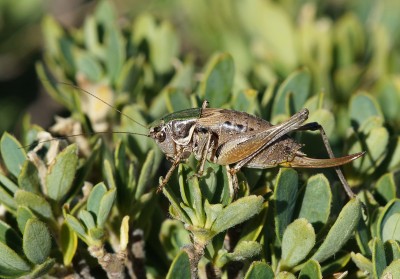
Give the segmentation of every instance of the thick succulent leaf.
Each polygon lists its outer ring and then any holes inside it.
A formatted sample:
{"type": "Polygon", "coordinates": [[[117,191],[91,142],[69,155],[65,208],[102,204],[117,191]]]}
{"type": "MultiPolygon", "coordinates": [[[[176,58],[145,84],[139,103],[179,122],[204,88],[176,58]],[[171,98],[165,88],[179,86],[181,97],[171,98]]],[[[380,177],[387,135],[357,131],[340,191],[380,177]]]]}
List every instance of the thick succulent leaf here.
{"type": "Polygon", "coordinates": [[[155,161],[154,160],[155,155],[153,150],[150,150],[147,155],[146,159],[143,164],[140,174],[136,190],[137,191],[133,194],[135,195],[135,199],[137,200],[142,196],[146,189],[146,188],[149,184],[152,171],[152,167],[153,167],[155,161]]]}
{"type": "Polygon", "coordinates": [[[234,73],[235,72],[233,59],[231,55],[226,53],[222,53],[213,56],[206,67],[204,79],[200,85],[200,98],[204,99],[209,101],[212,107],[220,107],[226,103],[229,99],[233,85],[234,73]]]}
{"type": "Polygon", "coordinates": [[[48,257],[50,253],[51,247],[51,238],[49,230],[46,225],[46,224],[42,222],[35,218],[31,218],[33,219],[28,220],[26,224],[23,236],[23,246],[24,252],[26,256],[29,260],[35,264],[43,264],[48,257]]]}
{"type": "Polygon", "coordinates": [[[129,240],[129,236],[130,231],[129,222],[130,217],[127,215],[123,217],[120,228],[120,243],[119,248],[122,250],[126,250],[129,240]]]}
{"type": "Polygon", "coordinates": [[[377,238],[374,238],[373,242],[372,253],[373,273],[375,278],[380,278],[384,270],[388,264],[386,260],[385,249],[384,251],[384,246],[381,240],[377,238]]]}
{"type": "Polygon", "coordinates": [[[68,192],[71,188],[75,175],[78,161],[77,150],[77,146],[74,144],[69,146],[59,153],[56,158],[54,163],[49,167],[48,172],[46,178],[46,185],[49,197],[56,201],[60,201],[68,192]]]}
{"type": "Polygon", "coordinates": [[[316,237],[314,230],[312,226],[307,220],[302,218],[296,220],[287,227],[283,235],[282,240],[282,260],[281,265],[290,268],[295,266],[303,260],[308,254],[315,245],[316,237]]]}
{"type": "Polygon", "coordinates": [[[231,227],[241,223],[249,219],[260,212],[262,209],[263,198],[259,196],[252,195],[238,199],[224,208],[218,216],[211,228],[212,231],[216,234],[224,231],[231,227]]]}
{"type": "Polygon", "coordinates": [[[61,225],[60,238],[60,247],[62,252],[64,265],[67,266],[71,265],[72,261],[73,258],[77,249],[78,240],[77,238],[77,234],[66,224],[68,223],[64,223],[61,225]]]}
{"type": "Polygon", "coordinates": [[[185,251],[181,251],[175,258],[170,267],[170,268],[166,277],[167,279],[182,278],[189,278],[191,277],[189,257],[185,251]]]}
{"type": "Polygon", "coordinates": [[[385,224],[382,229],[382,240],[385,241],[391,240],[400,241],[400,213],[394,213],[389,217],[385,223],[385,224]]]}
{"type": "Polygon", "coordinates": [[[304,193],[299,212],[299,218],[304,218],[308,220],[316,228],[321,228],[327,221],[329,217],[332,199],[332,194],[329,183],[325,176],[322,173],[317,175],[313,176],[308,179],[304,191],[304,193]]]}
{"type": "Polygon", "coordinates": [[[89,212],[85,210],[81,209],[79,212],[78,216],[79,218],[85,225],[88,230],[92,229],[96,227],[94,216],[89,212]]]}
{"type": "Polygon", "coordinates": [[[103,72],[102,68],[100,64],[93,55],[87,52],[80,51],[78,56],[77,59],[77,66],[80,72],[86,76],[90,81],[95,82],[99,82],[103,74],[103,72]]]}
{"type": "Polygon", "coordinates": [[[233,252],[229,253],[228,253],[224,256],[226,257],[233,261],[244,261],[244,260],[252,258],[260,254],[262,249],[262,245],[259,243],[255,241],[241,241],[235,248],[233,252]]]}
{"type": "Polygon", "coordinates": [[[12,212],[13,212],[17,209],[17,205],[12,195],[7,191],[1,187],[0,188],[0,203],[7,208],[12,212]]]}
{"type": "Polygon", "coordinates": [[[302,69],[303,70],[296,71],[289,75],[279,88],[273,104],[272,114],[274,117],[280,115],[284,115],[288,116],[300,110],[303,106],[310,92],[311,80],[311,76],[308,70],[302,69]]]}
{"type": "Polygon", "coordinates": [[[178,38],[174,30],[172,25],[167,21],[163,21],[154,31],[154,36],[151,37],[150,46],[150,58],[153,65],[156,71],[161,74],[164,74],[172,69],[172,60],[178,56],[179,43],[178,38]]]}
{"type": "Polygon", "coordinates": [[[301,279],[310,279],[308,278],[322,279],[322,275],[321,268],[318,262],[314,260],[311,259],[305,263],[301,270],[298,278],[301,279]]]}
{"type": "Polygon", "coordinates": [[[367,119],[373,116],[382,116],[382,112],[380,110],[379,105],[375,99],[375,98],[370,95],[366,93],[360,93],[355,95],[351,98],[349,108],[350,116],[351,120],[356,121],[360,127],[367,119]]]}
{"type": "Polygon", "coordinates": [[[73,216],[69,214],[68,213],[65,217],[66,221],[70,228],[74,230],[74,231],[80,238],[86,242],[87,242],[86,236],[86,232],[84,227],[80,221],[73,216]]]}
{"type": "Polygon", "coordinates": [[[117,189],[113,188],[106,193],[101,200],[100,203],[99,211],[97,216],[97,222],[96,222],[98,227],[103,228],[111,211],[114,201],[116,197],[116,190],[117,189]]]}
{"type": "Polygon", "coordinates": [[[271,267],[265,263],[261,262],[253,262],[251,265],[244,278],[247,279],[256,279],[260,278],[271,279],[275,278],[274,275],[274,273],[271,267]]]}
{"type": "Polygon", "coordinates": [[[3,159],[4,163],[8,170],[14,177],[18,177],[21,171],[23,164],[27,157],[24,149],[22,148],[20,143],[13,136],[6,132],[5,132],[2,137],[0,141],[0,147],[1,155],[3,159]]]}
{"type": "Polygon", "coordinates": [[[383,175],[379,178],[375,185],[376,192],[387,202],[388,202],[393,199],[396,198],[396,185],[393,172],[391,172],[383,175]]]}
{"type": "Polygon", "coordinates": [[[292,222],[292,219],[296,201],[298,189],[298,175],[296,171],[292,169],[286,169],[282,168],[279,172],[275,185],[274,199],[275,207],[275,231],[279,241],[281,241],[284,231],[288,225],[292,222]]]}
{"type": "Polygon", "coordinates": [[[54,218],[50,204],[43,198],[33,193],[22,190],[18,190],[15,194],[14,198],[15,198],[16,203],[21,206],[26,206],[36,214],[46,219],[52,219],[54,218]]]}
{"type": "Polygon", "coordinates": [[[241,236],[239,242],[244,241],[255,241],[259,238],[262,233],[267,216],[268,212],[269,205],[268,201],[267,201],[263,203],[263,208],[261,212],[256,216],[248,221],[246,225],[241,232],[241,236]]]}
{"type": "Polygon", "coordinates": [[[378,225],[379,235],[382,241],[386,241],[390,239],[399,240],[400,236],[395,232],[399,231],[398,225],[400,221],[399,219],[400,215],[400,199],[394,199],[386,205],[379,217],[377,227],[378,225]]]}
{"type": "Polygon", "coordinates": [[[361,217],[361,202],[356,198],[349,201],[342,210],[339,215],[336,221],[328,233],[324,241],[316,252],[311,258],[319,262],[323,262],[324,261],[338,252],[341,248],[348,240],[352,235],[361,217]]]}
{"type": "Polygon", "coordinates": [[[0,276],[5,277],[19,277],[23,275],[28,273],[31,269],[30,265],[21,257],[14,251],[12,249],[2,242],[0,242],[0,276]]]}
{"type": "Polygon", "coordinates": [[[18,186],[11,180],[7,177],[1,173],[0,174],[0,181],[1,185],[3,185],[6,189],[14,194],[18,189],[18,186]]]}
{"type": "Polygon", "coordinates": [[[101,182],[94,186],[89,195],[87,203],[87,210],[92,213],[96,216],[98,215],[99,208],[100,206],[100,202],[103,197],[107,191],[107,188],[103,182],[101,182]]]}

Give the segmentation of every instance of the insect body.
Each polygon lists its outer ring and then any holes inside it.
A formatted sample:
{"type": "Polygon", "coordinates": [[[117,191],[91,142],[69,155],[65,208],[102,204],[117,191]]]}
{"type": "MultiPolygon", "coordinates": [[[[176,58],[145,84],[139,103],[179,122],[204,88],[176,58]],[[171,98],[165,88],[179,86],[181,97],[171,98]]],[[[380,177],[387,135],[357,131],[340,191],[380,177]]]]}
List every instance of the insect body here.
{"type": "Polygon", "coordinates": [[[281,124],[273,125],[267,121],[249,114],[232,110],[212,108],[207,108],[207,100],[202,107],[180,111],[166,116],[161,121],[150,128],[149,136],[154,139],[163,152],[173,163],[171,167],[159,186],[159,191],[167,183],[176,167],[193,153],[195,157],[200,163],[196,176],[202,176],[206,160],[221,165],[225,165],[234,190],[238,185],[236,174],[242,167],[255,168],[268,168],[278,166],[306,168],[318,168],[335,167],[341,181],[347,193],[350,197],[354,196],[341,171],[337,166],[343,165],[356,159],[363,155],[363,152],[358,153],[338,158],[334,157],[325,133],[322,127],[316,122],[304,124],[308,117],[308,109],[303,109],[281,124]],[[302,130],[320,130],[324,143],[331,159],[315,159],[306,157],[300,150],[302,146],[289,136],[288,133],[302,130]]]}

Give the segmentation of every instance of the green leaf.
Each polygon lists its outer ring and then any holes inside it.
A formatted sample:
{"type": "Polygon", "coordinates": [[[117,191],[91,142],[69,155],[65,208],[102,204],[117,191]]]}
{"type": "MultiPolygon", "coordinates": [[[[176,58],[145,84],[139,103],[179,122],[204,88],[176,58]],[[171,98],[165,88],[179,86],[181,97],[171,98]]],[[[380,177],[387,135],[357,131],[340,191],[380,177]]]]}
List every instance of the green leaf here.
{"type": "Polygon", "coordinates": [[[247,279],[259,279],[257,278],[273,279],[274,277],[274,273],[271,267],[265,263],[261,262],[253,262],[251,265],[244,278],[247,279]]]}
{"type": "Polygon", "coordinates": [[[175,258],[171,265],[167,275],[166,277],[167,279],[182,278],[189,278],[191,277],[190,266],[189,258],[186,252],[185,251],[181,251],[175,258]]]}
{"type": "Polygon", "coordinates": [[[376,192],[387,202],[388,202],[393,199],[396,198],[396,186],[394,178],[394,174],[391,172],[383,175],[379,178],[375,185],[376,192]]]}
{"type": "Polygon", "coordinates": [[[100,202],[103,197],[107,191],[107,188],[103,182],[101,182],[94,186],[89,195],[87,203],[87,210],[92,213],[96,216],[98,215],[99,208],[100,206],[100,202]]]}
{"type": "Polygon", "coordinates": [[[109,187],[112,189],[112,188],[116,188],[116,185],[113,173],[113,170],[110,161],[106,159],[105,161],[104,159],[103,169],[104,173],[103,175],[105,178],[109,187]]]}
{"type": "Polygon", "coordinates": [[[2,242],[0,242],[0,276],[5,277],[19,277],[24,275],[28,273],[31,269],[28,263],[16,253],[9,247],[2,242]]]}
{"type": "Polygon", "coordinates": [[[121,222],[120,231],[120,243],[119,245],[121,250],[126,250],[128,245],[130,234],[129,219],[131,218],[127,215],[125,215],[122,220],[121,222]]]}
{"type": "Polygon", "coordinates": [[[240,238],[239,243],[242,241],[256,241],[262,233],[267,217],[269,205],[267,201],[263,203],[263,208],[261,212],[256,216],[247,222],[245,227],[242,229],[240,238]]]}
{"type": "Polygon", "coordinates": [[[389,217],[385,223],[385,224],[382,229],[382,240],[384,241],[393,240],[400,241],[400,213],[394,213],[389,217]]]}
{"type": "Polygon", "coordinates": [[[157,73],[162,74],[166,73],[172,69],[173,61],[178,55],[179,46],[178,37],[174,31],[172,24],[166,21],[164,21],[154,30],[154,34],[152,34],[150,42],[150,58],[153,65],[157,73]]]}
{"type": "Polygon", "coordinates": [[[381,278],[380,276],[382,275],[383,271],[386,267],[387,265],[384,247],[382,241],[377,238],[374,238],[372,248],[372,253],[373,273],[376,279],[377,278],[381,278]]]}
{"type": "Polygon", "coordinates": [[[200,98],[203,99],[208,100],[212,107],[220,107],[228,102],[232,89],[233,85],[234,73],[234,63],[233,59],[230,54],[225,53],[214,55],[208,63],[205,70],[204,79],[200,85],[200,98]]]}
{"type": "Polygon", "coordinates": [[[373,267],[372,263],[369,259],[362,255],[363,254],[351,252],[351,258],[357,267],[359,269],[362,271],[372,275],[373,273],[373,267]]]}
{"type": "Polygon", "coordinates": [[[282,240],[282,266],[288,267],[290,268],[295,266],[303,260],[308,254],[314,246],[316,238],[314,230],[311,224],[305,219],[297,219],[287,227],[283,235],[282,240]]]}
{"type": "Polygon", "coordinates": [[[27,221],[35,216],[31,210],[28,207],[24,206],[19,206],[17,210],[17,221],[19,230],[23,233],[25,230],[25,226],[27,221]]]}
{"type": "Polygon", "coordinates": [[[49,197],[56,201],[60,201],[68,192],[71,188],[75,175],[78,162],[77,150],[77,146],[74,144],[72,144],[59,153],[55,159],[55,162],[49,167],[47,176],[46,177],[46,185],[49,197]]]}
{"type": "Polygon", "coordinates": [[[226,254],[226,257],[233,261],[244,261],[244,260],[252,258],[260,254],[262,250],[262,245],[259,243],[255,241],[242,241],[238,243],[238,244],[234,249],[234,251],[226,254]]]}
{"type": "Polygon", "coordinates": [[[311,89],[311,76],[308,70],[303,69],[294,72],[288,76],[279,88],[273,104],[272,111],[272,115],[275,117],[282,114],[288,116],[298,111],[302,108],[308,97],[311,89]]]}
{"type": "Polygon", "coordinates": [[[22,240],[18,233],[10,226],[6,223],[4,221],[0,220],[0,242],[1,242],[11,248],[12,250],[17,251],[22,251],[22,240]]]}
{"type": "Polygon", "coordinates": [[[358,123],[359,127],[368,119],[373,116],[378,116],[382,117],[383,116],[378,104],[374,97],[366,93],[359,93],[352,96],[349,106],[350,119],[358,123]]]}
{"type": "Polygon", "coordinates": [[[36,193],[38,192],[40,187],[40,183],[38,171],[36,167],[31,161],[27,160],[23,163],[21,170],[21,171],[18,177],[18,184],[20,188],[20,189],[36,193]]]}
{"type": "Polygon", "coordinates": [[[0,173],[0,183],[5,186],[5,188],[14,194],[19,188],[18,187],[14,182],[4,175],[0,173]]]}
{"type": "Polygon", "coordinates": [[[330,187],[329,182],[323,174],[318,174],[313,176],[308,179],[304,191],[304,195],[301,204],[299,212],[299,218],[304,218],[308,220],[316,228],[320,228],[326,223],[328,219],[330,214],[330,210],[332,199],[332,193],[330,187]]]}
{"type": "Polygon", "coordinates": [[[379,217],[378,222],[379,235],[382,241],[386,241],[395,237],[397,241],[398,238],[399,240],[399,236],[394,234],[399,230],[398,225],[399,227],[400,202],[400,199],[394,199],[386,205],[379,217]],[[394,216],[396,217],[391,217],[394,216]],[[390,224],[389,222],[390,219],[390,224]]]}
{"type": "Polygon", "coordinates": [[[260,196],[256,196],[252,195],[250,196],[244,197],[237,200],[225,207],[218,216],[211,228],[214,233],[217,234],[226,230],[249,219],[260,212],[262,209],[263,198],[260,196]]]}
{"type": "Polygon", "coordinates": [[[70,228],[74,230],[74,231],[81,239],[87,243],[86,232],[84,227],[78,219],[77,219],[73,216],[69,214],[67,214],[65,218],[67,223],[70,228]]]}
{"type": "Polygon", "coordinates": [[[100,81],[101,77],[102,77],[103,71],[99,62],[89,53],[84,52],[80,52],[77,58],[77,67],[79,72],[85,74],[83,75],[93,82],[97,82],[100,81]]]}
{"type": "Polygon", "coordinates": [[[133,194],[135,195],[135,199],[138,200],[143,194],[149,184],[151,180],[148,178],[151,177],[152,169],[154,162],[154,151],[150,150],[147,155],[145,162],[143,164],[140,174],[136,190],[137,191],[133,194]]]}
{"type": "Polygon", "coordinates": [[[116,190],[117,189],[113,188],[106,193],[101,200],[99,210],[99,212],[97,216],[97,225],[99,228],[103,228],[105,223],[106,222],[113,205],[116,195],[116,190]]]}
{"type": "Polygon", "coordinates": [[[380,278],[391,278],[395,279],[396,278],[400,278],[400,260],[395,260],[397,261],[393,261],[387,268],[386,267],[382,273],[382,277],[380,278]]]}
{"type": "Polygon", "coordinates": [[[9,193],[9,192],[5,190],[1,187],[0,188],[0,203],[6,207],[11,211],[9,212],[13,212],[15,211],[17,207],[16,203],[14,199],[9,193]]]}
{"type": "Polygon", "coordinates": [[[118,77],[121,71],[124,61],[126,57],[125,50],[125,46],[126,42],[122,36],[118,26],[113,23],[106,31],[106,46],[107,44],[106,53],[106,65],[108,73],[110,80],[114,83],[118,77]]]}
{"type": "Polygon", "coordinates": [[[358,227],[355,233],[357,243],[360,250],[362,254],[367,256],[370,257],[371,255],[371,251],[368,243],[371,238],[371,233],[369,229],[365,223],[364,220],[360,220],[358,226],[358,227]]]}
{"type": "Polygon", "coordinates": [[[339,251],[352,235],[361,217],[361,202],[357,199],[351,199],[345,206],[340,213],[336,221],[328,233],[323,243],[312,257],[312,258],[319,262],[323,262],[324,261],[339,251]]]}
{"type": "Polygon", "coordinates": [[[85,225],[88,230],[90,230],[96,227],[95,221],[93,215],[89,212],[85,210],[81,209],[79,212],[78,216],[80,219],[85,225]]]}
{"type": "Polygon", "coordinates": [[[51,258],[50,258],[43,263],[39,265],[36,265],[33,270],[29,275],[32,278],[41,278],[49,272],[52,268],[56,262],[55,259],[51,258]]]}
{"type": "Polygon", "coordinates": [[[292,218],[297,196],[298,188],[298,175],[296,171],[292,169],[281,168],[277,177],[275,185],[274,199],[275,207],[274,209],[275,213],[275,231],[279,241],[281,242],[284,231],[288,225],[292,222],[292,218]]]}
{"type": "Polygon", "coordinates": [[[321,267],[317,261],[311,259],[305,263],[301,270],[298,278],[301,279],[307,279],[311,278],[320,279],[318,278],[322,279],[321,267]]]}
{"type": "Polygon", "coordinates": [[[77,240],[77,235],[65,222],[61,225],[60,236],[60,247],[62,252],[64,265],[67,266],[71,265],[72,261],[73,258],[77,249],[78,239],[77,240]]]}
{"type": "Polygon", "coordinates": [[[27,258],[32,262],[36,264],[43,264],[48,257],[50,253],[51,247],[51,238],[50,233],[45,223],[42,222],[35,218],[31,218],[33,219],[28,220],[26,224],[23,236],[23,246],[24,252],[27,258]]]}
{"type": "Polygon", "coordinates": [[[43,198],[42,197],[27,191],[22,190],[18,190],[15,194],[14,198],[15,198],[16,203],[21,206],[26,206],[36,214],[46,219],[52,219],[54,218],[50,204],[43,198]]]}
{"type": "Polygon", "coordinates": [[[24,162],[27,158],[25,151],[21,146],[21,145],[13,136],[6,132],[5,131],[0,141],[0,147],[1,155],[3,159],[4,163],[8,170],[14,177],[18,177],[24,162]]]}

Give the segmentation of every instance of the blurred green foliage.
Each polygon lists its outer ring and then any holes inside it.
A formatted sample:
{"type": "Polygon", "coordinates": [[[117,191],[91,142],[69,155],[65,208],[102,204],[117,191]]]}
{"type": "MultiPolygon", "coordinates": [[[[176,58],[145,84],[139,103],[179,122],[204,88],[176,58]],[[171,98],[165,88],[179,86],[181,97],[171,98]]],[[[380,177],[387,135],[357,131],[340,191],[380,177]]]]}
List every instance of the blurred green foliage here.
{"type": "MultiPolygon", "coordinates": [[[[400,268],[399,228],[400,216],[400,115],[397,110],[400,105],[399,61],[400,21],[396,14],[400,6],[396,1],[267,1],[257,0],[235,1],[157,1],[137,5],[147,11],[130,10],[126,0],[116,3],[134,15],[132,20],[120,16],[110,2],[100,0],[92,14],[88,15],[80,28],[65,28],[49,14],[42,19],[43,59],[36,64],[37,75],[49,94],[71,113],[68,118],[56,118],[56,124],[49,129],[57,135],[70,136],[69,142],[56,140],[48,133],[25,117],[20,140],[5,132],[1,139],[0,203],[5,210],[0,222],[0,277],[79,275],[85,277],[88,271],[97,276],[146,278],[189,276],[199,271],[200,277],[291,278],[321,278],[337,273],[358,278],[396,277],[400,268]],[[199,107],[205,98],[211,106],[246,111],[277,124],[304,107],[310,110],[309,122],[318,121],[325,129],[337,155],[367,151],[364,157],[344,167],[346,178],[358,194],[356,198],[346,202],[342,189],[332,171],[258,170],[243,169],[239,176],[239,189],[235,199],[231,193],[224,167],[207,163],[205,177],[193,177],[197,163],[193,158],[180,166],[163,191],[168,201],[155,193],[159,178],[169,170],[162,153],[149,138],[117,132],[149,133],[145,124],[158,120],[165,114],[192,107],[199,107]],[[118,113],[93,95],[123,112],[118,113]],[[116,132],[111,136],[98,134],[110,131],[116,132]]],[[[311,157],[327,157],[317,133],[303,133],[294,136],[306,146],[302,149],[311,157]]]]}

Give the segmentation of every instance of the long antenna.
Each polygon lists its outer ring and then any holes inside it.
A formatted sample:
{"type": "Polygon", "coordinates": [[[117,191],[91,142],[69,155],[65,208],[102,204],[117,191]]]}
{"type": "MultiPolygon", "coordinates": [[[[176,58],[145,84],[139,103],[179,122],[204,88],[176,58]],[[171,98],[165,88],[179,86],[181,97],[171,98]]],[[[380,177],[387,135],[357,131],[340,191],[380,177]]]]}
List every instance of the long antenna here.
{"type": "Polygon", "coordinates": [[[71,86],[71,87],[83,92],[95,98],[103,103],[115,111],[126,117],[130,120],[143,127],[147,129],[148,128],[144,125],[133,119],[133,118],[119,110],[106,102],[92,93],[80,87],[70,83],[59,81],[56,82],[63,85],[71,86]]]}
{"type": "Polygon", "coordinates": [[[112,131],[114,132],[101,132],[87,133],[83,133],[71,135],[64,136],[54,137],[51,139],[39,141],[39,142],[23,146],[19,147],[19,149],[25,149],[35,145],[37,145],[41,143],[52,142],[50,141],[66,139],[74,137],[83,136],[93,135],[102,134],[121,134],[138,135],[147,137],[151,137],[149,135],[145,134],[138,133],[132,132],[116,131],[112,131]]]}

